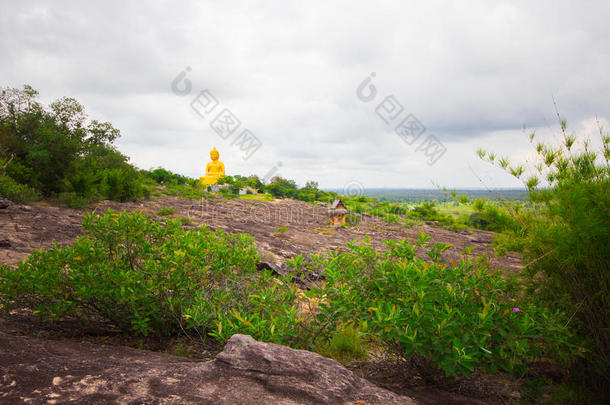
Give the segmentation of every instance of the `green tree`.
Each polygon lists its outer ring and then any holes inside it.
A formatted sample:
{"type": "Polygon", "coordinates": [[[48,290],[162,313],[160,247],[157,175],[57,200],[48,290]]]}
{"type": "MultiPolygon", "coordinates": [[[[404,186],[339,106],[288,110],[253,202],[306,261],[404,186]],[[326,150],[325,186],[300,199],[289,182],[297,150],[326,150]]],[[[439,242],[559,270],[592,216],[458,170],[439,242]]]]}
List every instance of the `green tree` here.
{"type": "Polygon", "coordinates": [[[266,191],[275,197],[280,198],[295,198],[297,195],[298,186],[294,180],[289,180],[278,176],[274,177],[271,183],[265,187],[266,191]]]}
{"type": "Polygon", "coordinates": [[[84,108],[76,99],[65,97],[53,102],[46,108],[37,100],[38,92],[26,84],[23,89],[8,88],[1,91],[0,98],[0,160],[4,162],[4,172],[16,182],[33,188],[48,196],[66,193],[77,196],[81,200],[103,197],[116,198],[122,200],[141,197],[147,193],[142,184],[142,178],[137,169],[128,163],[128,158],[117,151],[112,144],[120,136],[120,132],[109,123],[94,120],[88,121],[84,108]],[[117,187],[108,187],[109,177],[114,177],[121,185],[122,191],[117,193],[117,187]]]}
{"type": "Polygon", "coordinates": [[[303,189],[308,190],[317,191],[319,187],[319,186],[318,182],[314,181],[308,181],[303,188],[303,189]]]}

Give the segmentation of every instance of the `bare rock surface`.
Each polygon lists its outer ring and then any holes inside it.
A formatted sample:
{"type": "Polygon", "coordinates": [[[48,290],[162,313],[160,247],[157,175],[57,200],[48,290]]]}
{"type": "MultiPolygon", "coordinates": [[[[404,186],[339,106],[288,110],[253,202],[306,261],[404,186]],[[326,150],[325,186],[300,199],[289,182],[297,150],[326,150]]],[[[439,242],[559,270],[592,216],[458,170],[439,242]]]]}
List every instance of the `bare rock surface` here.
{"type": "Polygon", "coordinates": [[[82,232],[81,226],[83,211],[65,208],[46,206],[32,206],[17,204],[9,204],[6,208],[0,210],[0,240],[4,241],[0,245],[0,264],[16,265],[19,261],[24,259],[35,250],[50,247],[56,242],[62,245],[72,243],[82,232]]]}
{"type": "MultiPolygon", "coordinates": [[[[164,196],[145,201],[122,203],[103,200],[92,209],[101,214],[111,208],[117,211],[141,211],[154,217],[159,209],[166,207],[174,207],[174,217],[186,217],[190,219],[192,228],[203,225],[233,233],[247,233],[253,235],[262,260],[280,269],[287,259],[299,254],[305,255],[337,249],[344,249],[346,242],[363,239],[369,237],[373,246],[380,250],[386,250],[383,240],[390,239],[400,240],[404,239],[415,240],[421,231],[425,231],[433,242],[444,242],[453,246],[442,255],[449,261],[459,262],[460,253],[468,245],[476,248],[474,254],[488,256],[491,266],[515,272],[521,268],[521,259],[516,253],[496,258],[490,245],[493,239],[493,233],[477,230],[456,232],[429,225],[414,226],[410,228],[385,222],[376,217],[363,215],[359,225],[350,227],[333,229],[329,225],[329,219],[324,207],[288,199],[265,202],[237,199],[228,201],[216,200],[195,201],[171,196],[164,196]],[[286,227],[285,232],[278,232],[278,227],[286,227]]],[[[61,245],[71,244],[81,233],[82,214],[91,210],[77,210],[66,208],[43,206],[28,206],[13,204],[0,211],[0,240],[6,240],[0,246],[0,263],[13,266],[36,249],[51,247],[55,242],[61,245]]],[[[423,251],[418,251],[418,255],[424,255],[423,251]]]]}
{"type": "Polygon", "coordinates": [[[336,362],[311,352],[291,349],[280,345],[258,342],[246,335],[234,335],[227,343],[223,351],[213,361],[201,362],[159,353],[116,346],[95,345],[70,341],[56,341],[14,336],[0,333],[0,368],[2,372],[0,383],[0,402],[4,404],[102,404],[111,403],[134,404],[399,404],[416,404],[413,399],[384,390],[357,376],[336,362]]]}

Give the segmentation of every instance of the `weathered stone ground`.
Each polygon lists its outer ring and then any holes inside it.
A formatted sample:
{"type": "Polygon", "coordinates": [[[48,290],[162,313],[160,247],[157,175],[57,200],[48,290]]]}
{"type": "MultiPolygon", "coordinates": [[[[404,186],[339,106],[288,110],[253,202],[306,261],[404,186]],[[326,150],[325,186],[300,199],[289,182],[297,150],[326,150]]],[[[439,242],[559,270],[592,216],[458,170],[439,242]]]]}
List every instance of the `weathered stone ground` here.
{"type": "MultiPolygon", "coordinates": [[[[376,248],[384,249],[383,240],[390,239],[400,240],[405,239],[415,240],[418,234],[423,230],[436,242],[448,243],[453,245],[443,256],[449,260],[459,261],[459,254],[467,246],[475,246],[475,255],[484,255],[488,257],[492,266],[514,272],[521,267],[520,256],[511,254],[496,259],[490,246],[493,236],[490,232],[471,230],[456,232],[429,225],[414,226],[408,229],[401,225],[387,223],[376,217],[363,216],[360,225],[352,227],[332,229],[324,207],[293,200],[279,200],[264,202],[239,199],[228,201],[214,201],[210,200],[194,201],[171,196],[164,196],[141,202],[119,203],[105,200],[94,207],[97,212],[105,212],[109,207],[115,210],[142,211],[153,216],[163,207],[173,207],[175,211],[173,217],[189,217],[192,221],[191,227],[206,225],[215,229],[223,229],[231,233],[244,232],[254,236],[263,260],[279,266],[287,259],[298,254],[305,255],[345,247],[346,242],[369,237],[376,248]],[[277,232],[280,225],[289,228],[284,232],[277,232]]],[[[11,205],[7,208],[0,210],[0,263],[14,265],[36,249],[47,248],[56,242],[61,245],[69,244],[82,233],[81,224],[83,210],[45,206],[11,205]]]]}
{"type": "Polygon", "coordinates": [[[2,374],[0,385],[0,402],[4,404],[104,404],[108,403],[133,404],[416,404],[411,398],[398,395],[378,387],[354,374],[335,361],[307,351],[295,350],[279,345],[258,342],[246,335],[234,335],[214,360],[204,362],[130,348],[83,343],[54,341],[8,335],[0,332],[0,367],[2,374]]]}
{"type": "MultiPolygon", "coordinates": [[[[39,326],[29,316],[21,314],[10,319],[0,319],[0,403],[131,403],[135,404],[190,403],[336,403],[366,404],[371,403],[415,403],[409,398],[396,395],[374,386],[337,364],[312,353],[296,351],[280,346],[253,343],[240,338],[237,358],[230,344],[216,359],[205,362],[118,346],[84,343],[75,340],[121,343],[121,337],[81,335],[76,331],[69,339],[39,326]],[[260,354],[244,355],[255,346],[260,354]],[[61,340],[40,339],[34,336],[43,336],[61,340]]],[[[159,209],[172,206],[176,212],[171,216],[191,218],[190,227],[204,225],[229,232],[244,232],[254,236],[262,259],[281,272],[284,261],[293,256],[344,248],[346,242],[369,237],[373,246],[384,250],[384,239],[415,239],[423,229],[435,241],[453,245],[444,255],[445,259],[458,261],[460,253],[467,246],[475,246],[475,255],[485,255],[492,266],[512,272],[521,268],[520,258],[515,254],[496,259],[490,246],[493,235],[488,232],[473,230],[455,232],[428,225],[409,227],[384,222],[377,218],[363,217],[359,226],[331,230],[325,208],[293,200],[262,202],[237,199],[229,201],[215,200],[193,201],[167,195],[142,202],[119,203],[107,201],[98,203],[93,209],[104,213],[109,207],[115,210],[140,211],[155,217],[159,209]],[[282,232],[278,230],[279,226],[288,228],[282,232]]],[[[0,210],[0,263],[14,266],[36,249],[72,243],[81,233],[82,214],[90,211],[38,205],[30,206],[10,204],[0,210]]],[[[417,403],[487,403],[434,389],[414,390],[408,388],[397,390],[417,398],[417,403]]],[[[389,380],[388,374],[382,371],[377,381],[395,391],[400,384],[389,380]]],[[[498,402],[518,402],[518,397],[502,396],[498,402]]],[[[371,376],[377,371],[359,369],[360,374],[371,376]]]]}

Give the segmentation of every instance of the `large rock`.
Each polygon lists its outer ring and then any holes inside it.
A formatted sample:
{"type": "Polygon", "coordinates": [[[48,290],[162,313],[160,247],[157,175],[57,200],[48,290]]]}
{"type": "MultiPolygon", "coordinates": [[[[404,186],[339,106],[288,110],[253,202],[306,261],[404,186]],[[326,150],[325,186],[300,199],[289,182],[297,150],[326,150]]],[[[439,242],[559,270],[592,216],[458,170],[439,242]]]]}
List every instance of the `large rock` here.
{"type": "Polygon", "coordinates": [[[12,203],[8,200],[0,197],[0,209],[4,209],[8,208],[11,204],[12,203]]]}
{"type": "Polygon", "coordinates": [[[158,404],[350,404],[415,404],[412,399],[400,396],[380,388],[357,376],[336,362],[311,352],[291,349],[280,345],[258,342],[246,335],[234,335],[214,361],[200,362],[164,354],[122,347],[97,345],[67,341],[51,341],[0,333],[0,366],[3,374],[0,383],[0,403],[52,404],[57,403],[101,404],[105,403],[158,404]]]}

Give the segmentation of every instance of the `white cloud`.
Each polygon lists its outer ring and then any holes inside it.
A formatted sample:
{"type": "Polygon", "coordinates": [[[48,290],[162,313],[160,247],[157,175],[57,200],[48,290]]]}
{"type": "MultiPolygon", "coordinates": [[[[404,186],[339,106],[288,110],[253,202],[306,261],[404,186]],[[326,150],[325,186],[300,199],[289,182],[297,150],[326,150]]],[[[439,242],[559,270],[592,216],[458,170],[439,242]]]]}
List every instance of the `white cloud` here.
{"type": "Polygon", "coordinates": [[[278,162],[284,163],[279,172],[301,184],[312,179],[327,187],[338,187],[355,180],[369,187],[429,187],[432,181],[451,187],[482,187],[481,180],[493,187],[520,185],[507,175],[478,161],[475,152],[479,146],[517,157],[527,157],[528,140],[521,133],[522,123],[542,131],[557,124],[552,98],[574,129],[588,133],[594,130],[593,117],[610,118],[609,95],[610,46],[606,19],[610,5],[604,2],[516,1],[452,3],[388,1],[372,2],[346,1],[307,3],[294,1],[272,2],[237,1],[233,2],[77,2],[2,2],[0,17],[0,86],[21,87],[25,82],[40,90],[44,102],[68,95],[81,100],[92,117],[110,121],[123,132],[118,147],[142,167],[162,166],[192,176],[200,176],[212,145],[218,148],[229,173],[263,175],[278,162]],[[243,161],[241,152],[213,132],[206,121],[193,114],[188,104],[198,91],[207,88],[262,140],[263,146],[251,159],[243,161]],[[445,155],[432,167],[416,145],[408,146],[374,113],[375,104],[390,94],[426,125],[427,133],[436,135],[448,149],[445,155]],[[366,105],[356,98],[356,87],[370,72],[376,72],[377,100],[366,105]],[[187,66],[191,67],[192,94],[184,98],[171,93],[170,82],[187,66]]]}

